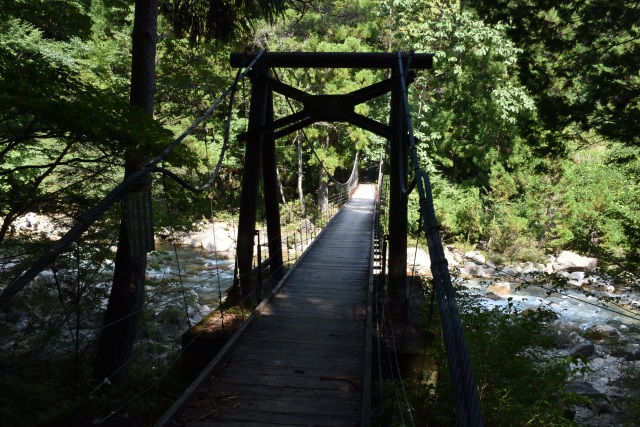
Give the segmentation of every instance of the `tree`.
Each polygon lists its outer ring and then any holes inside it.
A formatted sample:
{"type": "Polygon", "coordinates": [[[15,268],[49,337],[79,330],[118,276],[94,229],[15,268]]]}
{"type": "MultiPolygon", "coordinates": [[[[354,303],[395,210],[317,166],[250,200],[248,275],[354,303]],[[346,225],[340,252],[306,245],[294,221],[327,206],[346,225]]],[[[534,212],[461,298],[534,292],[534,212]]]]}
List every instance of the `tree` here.
{"type": "Polygon", "coordinates": [[[635,146],[639,145],[640,89],[640,46],[637,26],[640,18],[640,5],[633,0],[543,1],[510,2],[506,0],[474,1],[469,2],[488,23],[511,22],[508,35],[521,49],[518,55],[519,78],[535,96],[537,108],[544,127],[547,131],[549,148],[560,145],[568,134],[567,129],[574,125],[584,130],[593,129],[611,139],[635,146]]]}
{"type": "Polygon", "coordinates": [[[434,164],[450,179],[459,183],[468,181],[475,186],[489,188],[489,177],[493,166],[500,163],[506,172],[511,173],[522,165],[528,156],[527,149],[521,136],[520,126],[532,116],[534,105],[531,97],[519,83],[515,74],[518,49],[506,36],[507,26],[503,24],[487,25],[471,10],[464,7],[464,2],[452,0],[439,3],[438,7],[415,1],[394,4],[389,14],[395,17],[393,34],[397,48],[434,53],[434,70],[427,75],[417,77],[412,90],[413,116],[416,137],[420,140],[419,150],[423,166],[434,164]]]}
{"type": "MultiPolygon", "coordinates": [[[[17,7],[0,27],[2,38],[0,45],[0,103],[2,114],[0,118],[0,211],[3,219],[0,229],[0,244],[7,243],[6,238],[15,220],[28,211],[50,214],[78,215],[96,199],[106,186],[113,184],[125,135],[139,142],[158,137],[159,126],[153,126],[144,134],[131,125],[139,118],[120,97],[117,90],[95,84],[100,79],[83,68],[84,55],[90,50],[88,38],[84,40],[88,17],[85,13],[72,14],[66,25],[66,40],[58,40],[46,34],[60,35],[37,20],[38,13],[28,13],[17,7]],[[26,18],[45,27],[40,28],[26,18]]],[[[45,1],[41,6],[45,10],[53,6],[45,1]]]]}
{"type": "MultiPolygon", "coordinates": [[[[145,248],[137,248],[134,239],[139,241],[145,237],[132,235],[127,226],[127,221],[133,221],[124,214],[122,219],[115,262],[114,278],[100,338],[93,375],[94,379],[98,381],[108,378],[113,381],[121,380],[126,374],[128,362],[131,358],[139,316],[142,308],[147,259],[145,248]]],[[[189,1],[175,0],[162,3],[163,9],[179,34],[187,33],[194,43],[204,38],[228,39],[239,30],[247,28],[247,22],[264,14],[270,17],[284,6],[282,1],[257,0],[244,3],[242,9],[224,2],[189,1]]],[[[131,58],[132,68],[130,102],[148,116],[153,116],[158,12],[158,0],[135,0],[135,6],[131,58]]],[[[125,148],[125,178],[142,169],[151,155],[133,142],[125,148]]],[[[130,194],[139,194],[145,205],[150,206],[151,181],[147,176],[130,194]]]]}
{"type": "MultiPolygon", "coordinates": [[[[94,379],[100,381],[107,377],[116,382],[125,376],[133,348],[138,321],[143,306],[144,288],[147,261],[146,248],[137,249],[133,239],[143,239],[145,236],[132,236],[127,221],[133,221],[133,217],[127,217],[126,213],[122,216],[115,260],[114,277],[100,338],[93,374],[94,379]]],[[[132,38],[132,65],[130,103],[152,117],[155,86],[155,65],[157,34],[157,21],[158,5],[157,0],[136,0],[132,38]]],[[[141,152],[133,145],[125,147],[125,179],[135,173],[143,169],[148,161],[148,153],[141,152]]],[[[151,181],[148,175],[132,189],[130,194],[137,193],[147,201],[146,206],[150,207],[151,181]]]]}

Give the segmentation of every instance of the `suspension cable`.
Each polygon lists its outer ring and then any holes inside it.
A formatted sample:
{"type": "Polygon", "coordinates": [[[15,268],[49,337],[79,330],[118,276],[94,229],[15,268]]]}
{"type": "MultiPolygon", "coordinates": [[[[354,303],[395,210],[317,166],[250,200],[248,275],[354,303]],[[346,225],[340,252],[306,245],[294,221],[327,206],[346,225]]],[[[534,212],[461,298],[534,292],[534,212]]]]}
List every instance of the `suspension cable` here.
{"type": "Polygon", "coordinates": [[[192,192],[197,193],[203,192],[210,188],[212,184],[219,174],[230,139],[230,128],[235,96],[237,89],[237,83],[242,71],[243,70],[239,69],[235,78],[228,104],[223,140],[223,144],[216,166],[208,179],[204,184],[197,186],[190,184],[171,171],[163,167],[156,167],[153,172],[160,172],[164,175],[171,177],[183,187],[192,192]]]}
{"type": "Polygon", "coordinates": [[[134,187],[138,181],[154,170],[158,164],[162,161],[198,126],[211,114],[234,89],[237,85],[248,73],[264,53],[264,49],[256,57],[237,77],[233,84],[228,88],[224,92],[203,115],[199,118],[183,133],[163,150],[163,152],[142,169],[134,173],[125,179],[110,192],[60,239],[37,261],[25,272],[6,287],[0,295],[0,306],[4,305],[26,286],[34,278],[61,253],[81,234],[85,231],[119,200],[123,195],[134,187]]]}
{"type": "Polygon", "coordinates": [[[432,192],[428,174],[420,168],[411,119],[408,98],[406,78],[401,52],[398,52],[398,63],[403,105],[408,133],[412,161],[420,198],[420,207],[423,212],[424,225],[431,261],[434,286],[436,290],[448,357],[450,374],[453,382],[456,400],[456,410],[459,426],[483,426],[483,421],[477,387],[471,364],[457,304],[439,231],[439,226],[435,215],[432,192]]]}
{"type": "Polygon", "coordinates": [[[172,216],[170,207],[169,203],[169,199],[167,196],[167,187],[166,178],[163,174],[162,181],[163,189],[165,196],[167,215],[171,237],[174,255],[176,263],[179,283],[187,322],[189,329],[192,327],[191,321],[189,316],[187,299],[186,294],[183,278],[182,270],[180,262],[176,240],[174,234],[174,229],[172,216]]]}

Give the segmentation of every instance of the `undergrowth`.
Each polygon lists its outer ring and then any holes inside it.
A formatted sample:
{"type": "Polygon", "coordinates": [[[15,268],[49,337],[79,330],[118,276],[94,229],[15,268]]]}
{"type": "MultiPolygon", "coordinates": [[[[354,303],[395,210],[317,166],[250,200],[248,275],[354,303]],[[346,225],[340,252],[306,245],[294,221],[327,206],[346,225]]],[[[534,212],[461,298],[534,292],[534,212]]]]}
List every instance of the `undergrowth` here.
{"type": "MultiPolygon", "coordinates": [[[[555,318],[554,314],[544,309],[520,311],[510,302],[506,307],[489,309],[482,306],[478,297],[458,286],[457,296],[469,352],[481,402],[484,424],[488,426],[574,426],[572,406],[586,403],[585,398],[566,391],[566,386],[573,373],[570,360],[554,355],[554,339],[548,324],[555,318]]],[[[434,317],[426,333],[428,351],[416,357],[425,357],[429,360],[421,364],[426,367],[406,385],[410,404],[413,409],[413,424],[425,426],[455,426],[456,422],[453,391],[448,369],[442,332],[435,308],[434,317]]],[[[430,300],[430,287],[426,286],[426,301],[430,300]]]]}

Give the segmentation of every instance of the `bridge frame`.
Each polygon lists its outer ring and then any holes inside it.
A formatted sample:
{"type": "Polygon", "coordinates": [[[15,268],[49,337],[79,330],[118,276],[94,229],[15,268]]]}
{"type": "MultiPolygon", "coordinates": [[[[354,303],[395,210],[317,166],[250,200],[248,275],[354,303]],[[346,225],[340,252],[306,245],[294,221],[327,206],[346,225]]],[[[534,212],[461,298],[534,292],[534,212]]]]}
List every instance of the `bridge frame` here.
{"type": "MultiPolygon", "coordinates": [[[[272,272],[281,271],[283,265],[275,149],[275,140],[312,124],[322,121],[349,123],[388,139],[390,144],[389,279],[389,294],[394,317],[400,319],[405,311],[407,274],[407,210],[408,194],[406,187],[408,176],[408,132],[400,78],[399,58],[406,70],[410,58],[411,69],[431,69],[433,64],[433,54],[360,53],[342,52],[335,53],[277,52],[264,52],[250,73],[252,85],[248,130],[239,136],[238,140],[246,144],[245,161],[242,182],[237,248],[240,293],[244,300],[251,292],[251,273],[260,175],[262,171],[269,254],[269,265],[272,272]],[[325,95],[309,94],[272,78],[268,69],[275,68],[326,68],[391,69],[391,77],[382,81],[347,94],[325,95]],[[391,108],[389,124],[381,123],[355,112],[354,106],[391,92],[391,108]],[[273,92],[296,100],[303,104],[303,109],[275,121],[273,109],[273,92]]],[[[230,61],[232,68],[247,67],[258,55],[236,52],[231,54],[230,61]]]]}

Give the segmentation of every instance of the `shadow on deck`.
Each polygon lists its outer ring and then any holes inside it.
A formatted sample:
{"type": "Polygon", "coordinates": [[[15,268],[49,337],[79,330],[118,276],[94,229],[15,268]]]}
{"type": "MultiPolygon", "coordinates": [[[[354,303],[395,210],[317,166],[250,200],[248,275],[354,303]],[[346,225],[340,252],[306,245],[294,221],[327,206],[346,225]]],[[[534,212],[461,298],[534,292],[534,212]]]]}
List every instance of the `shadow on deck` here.
{"type": "Polygon", "coordinates": [[[370,287],[374,186],[362,184],[352,198],[327,226],[301,258],[282,280],[272,296],[260,305],[250,319],[164,416],[156,423],[156,427],[167,425],[197,427],[225,425],[260,426],[276,425],[365,426],[369,423],[370,389],[370,287]]]}

